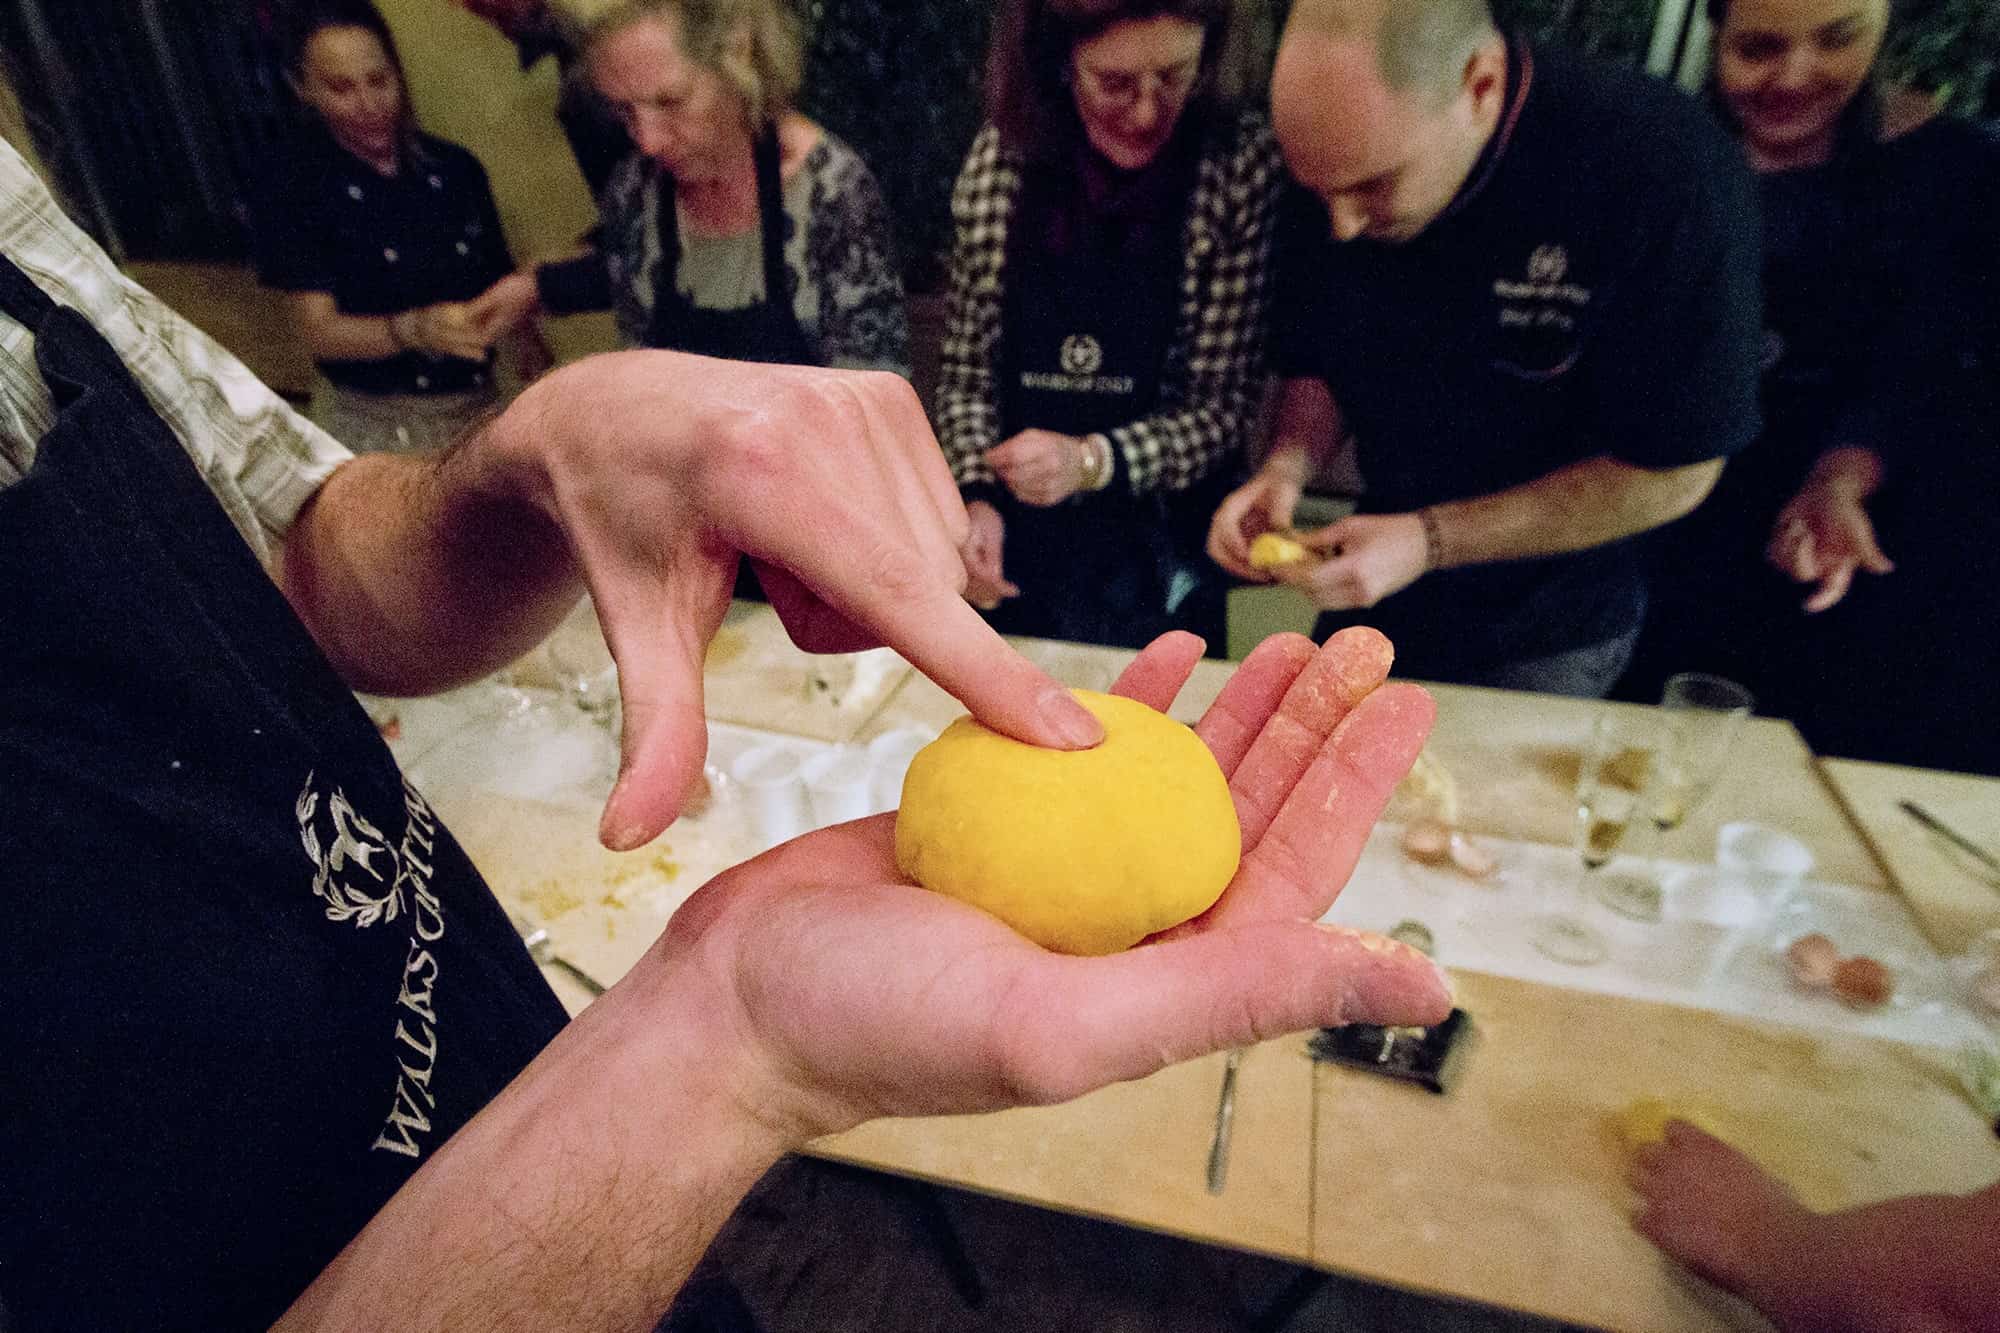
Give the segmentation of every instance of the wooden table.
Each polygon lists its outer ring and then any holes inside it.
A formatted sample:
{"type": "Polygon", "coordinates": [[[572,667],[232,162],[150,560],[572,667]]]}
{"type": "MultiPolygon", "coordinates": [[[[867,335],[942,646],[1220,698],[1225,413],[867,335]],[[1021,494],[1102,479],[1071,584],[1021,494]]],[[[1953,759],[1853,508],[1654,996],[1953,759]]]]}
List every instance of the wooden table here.
{"type": "Polygon", "coordinates": [[[1984,931],[2000,929],[2000,889],[1971,871],[1961,857],[1947,853],[1940,842],[1897,806],[1901,800],[1912,800],[1974,842],[2000,856],[2000,779],[1845,760],[1826,760],[1821,766],[1855,824],[1861,829],[1940,952],[1949,955],[1963,952],[1984,931]]]}
{"type": "MultiPolygon", "coordinates": [[[[1746,1307],[1678,1269],[1632,1229],[1623,1158],[1606,1119],[1641,1096],[1692,1099],[1711,1109],[1737,1143],[1793,1184],[1810,1203],[1827,1209],[1922,1190],[1970,1191],[2000,1178],[2000,1146],[1958,1089],[1949,1054],[1479,974],[1457,974],[1461,1004],[1475,1014],[1476,1038],[1454,1094],[1441,1098],[1375,1077],[1322,1066],[1312,1072],[1308,1248],[1288,1248],[1269,1221],[1297,1215],[1295,1097],[1290,1080],[1239,1083],[1238,1114],[1268,1128],[1238,1139],[1230,1183],[1221,1201],[1202,1194],[1201,1159],[1213,1121],[1217,1057],[1060,1108],[951,1121],[872,1124],[820,1147],[838,1159],[1203,1240],[1290,1257],[1332,1272],[1596,1327],[1677,1333],[1763,1326],[1746,1307]],[[1164,1147],[1113,1157],[1121,1144],[1142,1142],[1164,1147]]],[[[1457,779],[1463,822],[1475,832],[1567,844],[1578,758],[1594,715],[1618,704],[1434,685],[1440,711],[1430,750],[1457,779]]],[[[1724,782],[1661,847],[1663,855],[1708,861],[1722,823],[1746,818],[1794,833],[1814,849],[1817,877],[1885,891],[1891,884],[1869,844],[1845,817],[1798,732],[1782,720],[1751,719],[1724,782]]],[[[938,729],[964,710],[928,680],[914,673],[858,735],[863,739],[899,725],[938,729]]],[[[1067,684],[1106,689],[1130,653],[1026,640],[1023,652],[1067,684]]],[[[1193,722],[1229,677],[1230,663],[1203,662],[1172,711],[1193,722]]],[[[1302,1060],[1297,1038],[1274,1044],[1279,1054],[1302,1060]]]]}
{"type": "MultiPolygon", "coordinates": [[[[1477,1029],[1460,1081],[1449,1097],[1310,1063],[1297,1036],[1251,1050],[1240,1071],[1228,1187],[1217,1197],[1204,1190],[1223,1057],[1211,1056],[1056,1107],[950,1119],[878,1121],[813,1145],[818,1156],[1300,1262],[1324,1270],[1607,1329],[1707,1331],[1755,1325],[1744,1309],[1680,1271],[1631,1230],[1622,1156],[1606,1130],[1606,1116],[1640,1097],[1690,1098],[1712,1109],[1732,1138],[1824,1208],[1924,1190],[1972,1191],[2000,1177],[2000,1146],[1957,1089],[1947,1053],[1464,972],[1455,979],[1477,1029]]],[[[1457,778],[1465,821],[1476,831],[1567,843],[1577,753],[1598,703],[1441,686],[1433,752],[1457,778]]],[[[878,698],[830,708],[805,692],[809,669],[766,610],[738,610],[706,673],[712,716],[826,740],[863,741],[899,725],[938,730],[963,710],[927,680],[904,670],[871,677],[878,698]]],[[[1720,822],[1747,817],[1788,830],[1814,847],[1821,877],[1883,889],[1889,881],[1790,726],[1753,720],[1727,783],[1662,850],[1707,860],[1720,822]]],[[[1105,689],[1131,654],[1027,640],[1024,652],[1069,684],[1105,689]]],[[[1897,772],[1889,789],[1925,800],[1972,835],[1992,834],[1941,788],[1897,772]]],[[[1189,722],[1210,702],[1233,668],[1204,662],[1172,711],[1189,722]]],[[[1832,780],[1865,812],[1849,770],[1868,766],[1827,765],[1832,780]]]]}
{"type": "Polygon", "coordinates": [[[1220,1196],[1206,1193],[1205,1180],[1225,1058],[1219,1054],[1173,1066],[1145,1080],[1113,1086],[1062,1106],[928,1120],[881,1120],[812,1145],[814,1155],[1304,1263],[1311,1262],[1314,1244],[1311,1220],[1314,1069],[1299,1035],[1248,1049],[1239,1069],[1226,1185],[1220,1196]]]}
{"type": "Polygon", "coordinates": [[[1591,1326],[1646,1333],[1762,1326],[1739,1303],[1677,1269],[1631,1228],[1624,1155],[1607,1119],[1642,1096],[1691,1101],[1712,1112],[1729,1139],[1793,1185],[1808,1203],[1823,1210],[1921,1191],[1966,1192],[2000,1178],[2000,1145],[1956,1087],[1947,1053],[1733,1019],[1722,1015],[1473,974],[1457,975],[1460,1003],[1476,1016],[1478,1036],[1453,1095],[1438,1097],[1364,1074],[1321,1066],[1316,1079],[1312,1265],[1332,1271],[1591,1326]]]}

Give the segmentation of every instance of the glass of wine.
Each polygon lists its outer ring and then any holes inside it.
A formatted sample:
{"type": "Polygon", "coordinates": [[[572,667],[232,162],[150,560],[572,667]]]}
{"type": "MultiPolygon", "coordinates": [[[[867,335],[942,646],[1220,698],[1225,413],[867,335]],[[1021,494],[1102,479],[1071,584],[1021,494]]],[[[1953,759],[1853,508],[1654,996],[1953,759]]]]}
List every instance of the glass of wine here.
{"type": "MultiPolygon", "coordinates": [[[[1553,960],[1575,965],[1591,965],[1603,960],[1609,950],[1603,934],[1577,915],[1575,908],[1587,879],[1600,875],[1620,852],[1633,853],[1652,830],[1651,810],[1665,732],[1653,714],[1633,709],[1606,710],[1597,717],[1581,757],[1575,795],[1574,845],[1581,865],[1580,878],[1568,893],[1568,904],[1549,906],[1531,921],[1530,941],[1537,950],[1553,960]]],[[[1648,876],[1619,874],[1598,879],[1593,887],[1599,902],[1642,920],[1658,920],[1661,889],[1648,876]]]]}
{"type": "Polygon", "coordinates": [[[1654,823],[1661,832],[1679,827],[1716,787],[1755,702],[1745,687],[1718,676],[1700,673],[1681,673],[1668,679],[1660,699],[1670,739],[1654,808],[1654,823]]]}

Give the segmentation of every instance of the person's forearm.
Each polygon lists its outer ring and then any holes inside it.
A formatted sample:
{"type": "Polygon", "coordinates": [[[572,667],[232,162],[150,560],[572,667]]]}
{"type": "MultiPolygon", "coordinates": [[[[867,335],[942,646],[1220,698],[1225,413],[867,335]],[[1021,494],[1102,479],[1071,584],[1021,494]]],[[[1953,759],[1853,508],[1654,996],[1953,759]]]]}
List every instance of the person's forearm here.
{"type": "Polygon", "coordinates": [[[697,993],[701,968],[659,966],[657,949],[627,979],[583,1013],[493,1102],[443,1145],[320,1275],[275,1327],[280,1330],[651,1329],[741,1197],[781,1155],[816,1130],[772,1114],[761,1070],[711,998],[697,993]]]}
{"type": "Polygon", "coordinates": [[[1861,501],[1869,500],[1880,488],[1886,476],[1881,456],[1869,448],[1853,445],[1829,448],[1815,461],[1808,480],[1861,501]]]}
{"type": "Polygon", "coordinates": [[[410,333],[405,315],[387,316],[355,316],[334,313],[310,319],[303,332],[308,349],[315,360],[326,362],[366,362],[394,359],[410,349],[410,333]]]}
{"type": "Polygon", "coordinates": [[[1603,456],[1564,467],[1533,481],[1492,494],[1437,504],[1426,509],[1432,523],[1433,569],[1535,557],[1592,548],[1658,527],[1690,512],[1711,490],[1723,466],[1720,459],[1663,471],[1647,470],[1603,456]]]}
{"type": "Polygon", "coordinates": [[[1729,1285],[1788,1333],[1990,1333],[2000,1301],[2000,1185],[1975,1194],[1910,1196],[1829,1214],[1808,1214],[1788,1227],[1785,1237],[1761,1248],[1762,1258],[1729,1285]]]}
{"type": "Polygon", "coordinates": [[[543,379],[500,416],[450,451],[429,457],[366,454],[341,466],[300,513],[285,541],[280,564],[280,586],[341,676],[357,688],[389,694],[426,694],[477,678],[533,648],[561,618],[582,589],[577,561],[558,529],[509,471],[523,454],[516,444],[547,412],[560,411],[561,382],[543,379]]]}
{"type": "Polygon", "coordinates": [[[1311,377],[1287,378],[1279,385],[1277,406],[1272,429],[1272,443],[1262,466],[1268,470],[1280,471],[1301,486],[1333,459],[1343,428],[1339,411],[1324,380],[1311,377]]]}

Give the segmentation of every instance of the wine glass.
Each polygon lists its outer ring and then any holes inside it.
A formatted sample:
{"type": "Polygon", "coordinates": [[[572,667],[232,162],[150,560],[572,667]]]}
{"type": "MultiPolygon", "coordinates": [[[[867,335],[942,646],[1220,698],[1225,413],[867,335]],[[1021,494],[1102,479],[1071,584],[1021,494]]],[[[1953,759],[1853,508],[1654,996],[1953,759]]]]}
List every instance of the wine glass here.
{"type": "MultiPolygon", "coordinates": [[[[1594,718],[1590,738],[1582,754],[1575,793],[1574,843],[1581,866],[1578,880],[1569,888],[1565,905],[1547,904],[1530,922],[1530,943],[1545,956],[1567,964],[1587,966],[1603,961],[1609,950],[1604,935],[1577,915],[1574,905],[1588,877],[1606,867],[1621,848],[1627,848],[1652,826],[1648,817],[1661,742],[1661,729],[1651,715],[1634,710],[1605,711],[1594,718]]],[[[1623,877],[1597,884],[1597,898],[1620,911],[1638,905],[1624,898],[1644,899],[1645,888],[1631,888],[1623,877]]],[[[1651,888],[1652,920],[1658,917],[1659,886],[1641,879],[1635,883],[1651,888]]]]}
{"type": "Polygon", "coordinates": [[[584,716],[597,726],[608,731],[616,731],[619,703],[617,670],[615,666],[600,660],[585,647],[558,638],[548,644],[548,657],[553,674],[562,692],[584,716]]]}
{"type": "Polygon", "coordinates": [[[619,699],[617,668],[593,617],[578,611],[557,628],[546,641],[545,650],[551,673],[564,696],[593,723],[609,732],[616,729],[619,699]]]}
{"type": "Polygon", "coordinates": [[[1671,737],[1654,812],[1655,827],[1664,832],[1676,828],[1708,797],[1720,779],[1745,722],[1755,706],[1753,696],[1745,687],[1718,676],[1693,672],[1674,675],[1666,683],[1661,700],[1671,737]]]}

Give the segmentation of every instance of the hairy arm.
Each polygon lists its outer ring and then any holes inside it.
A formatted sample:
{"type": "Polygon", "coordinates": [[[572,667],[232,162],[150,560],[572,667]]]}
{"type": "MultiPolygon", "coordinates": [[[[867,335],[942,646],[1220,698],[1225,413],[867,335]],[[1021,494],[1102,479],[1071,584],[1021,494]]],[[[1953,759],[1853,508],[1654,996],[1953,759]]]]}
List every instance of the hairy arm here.
{"type": "Polygon", "coordinates": [[[760,1074],[747,1047],[731,1045],[702,1019],[719,1005],[644,962],[632,976],[574,1022],[493,1102],[445,1145],[338,1256],[274,1327],[279,1330],[472,1329],[651,1329],[739,1199],[801,1134],[759,1114],[760,1074]]]}
{"type": "Polygon", "coordinates": [[[1280,568],[1277,577],[1306,591],[1322,609],[1341,610],[1372,606],[1434,570],[1577,551],[1609,543],[1664,524],[1690,511],[1710,490],[1723,465],[1719,460],[1654,471],[1602,455],[1557,469],[1532,481],[1490,494],[1441,503],[1416,512],[1354,515],[1300,537],[1323,558],[1280,568]]]}
{"type": "Polygon", "coordinates": [[[1014,652],[961,600],[966,516],[909,383],[893,375],[733,363],[658,350],[594,356],[538,380],[510,408],[456,448],[426,459],[364,458],[342,466],[292,528],[283,553],[281,586],[328,656],[351,682],[382,692],[422,692],[474,677],[536,643],[587,583],[617,664],[625,717],[622,770],[601,833],[610,846],[635,847],[663,829],[699,770],[707,738],[702,716],[702,653],[724,615],[740,558],[752,558],[793,640],[810,651],[846,651],[887,642],[998,730],[1062,749],[1095,744],[1102,730],[1063,690],[1014,652]]]}
{"type": "Polygon", "coordinates": [[[1688,513],[1708,495],[1724,466],[1720,459],[1662,470],[1645,469],[1604,455],[1560,468],[1528,483],[1487,495],[1448,502],[1431,507],[1439,532],[1438,568],[1584,550],[1658,527],[1688,513]]]}
{"type": "Polygon", "coordinates": [[[581,571],[566,540],[542,509],[480,478],[484,458],[500,445],[501,432],[539,432],[516,414],[533,412],[537,403],[527,401],[451,450],[435,457],[364,454],[339,467],[298,515],[281,550],[280,581],[283,592],[344,680],[372,693],[418,695],[453,687],[497,669],[539,643],[583,591],[581,571]]]}

